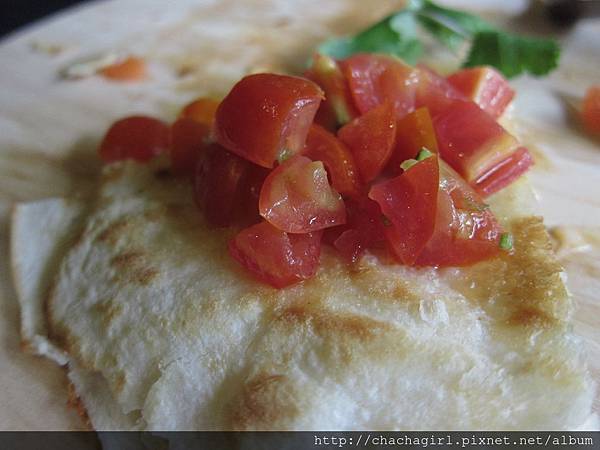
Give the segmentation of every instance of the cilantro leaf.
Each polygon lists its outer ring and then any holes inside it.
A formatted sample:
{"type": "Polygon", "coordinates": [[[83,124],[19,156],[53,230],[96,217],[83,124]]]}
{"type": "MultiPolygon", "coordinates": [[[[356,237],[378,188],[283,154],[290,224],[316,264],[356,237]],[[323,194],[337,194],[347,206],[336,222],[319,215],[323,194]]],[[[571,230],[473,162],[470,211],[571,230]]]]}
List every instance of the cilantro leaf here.
{"type": "Polygon", "coordinates": [[[384,19],[353,37],[334,39],[325,42],[318,47],[319,52],[335,58],[342,59],[356,53],[383,53],[398,56],[410,63],[414,64],[422,53],[422,47],[417,35],[417,25],[414,15],[408,11],[402,11],[384,19]]]}
{"type": "Polygon", "coordinates": [[[489,65],[494,66],[509,78],[527,72],[537,76],[545,75],[557,67],[560,54],[560,49],[554,41],[546,39],[526,37],[504,32],[477,16],[469,13],[440,6],[429,0],[410,0],[405,9],[386,18],[369,28],[354,36],[327,41],[319,47],[318,51],[335,58],[341,59],[360,52],[384,53],[398,56],[413,65],[422,54],[422,46],[418,36],[417,26],[419,25],[445,46],[453,51],[468,43],[472,47],[462,66],[489,65]]]}

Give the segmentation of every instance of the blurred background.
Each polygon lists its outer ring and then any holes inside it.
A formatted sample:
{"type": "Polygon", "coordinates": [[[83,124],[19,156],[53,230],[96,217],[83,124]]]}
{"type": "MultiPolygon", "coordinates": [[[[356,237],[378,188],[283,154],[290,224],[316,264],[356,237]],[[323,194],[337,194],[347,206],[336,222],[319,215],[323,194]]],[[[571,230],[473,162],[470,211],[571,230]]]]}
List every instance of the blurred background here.
{"type": "Polygon", "coordinates": [[[0,37],[4,36],[20,27],[43,17],[70,6],[79,3],[85,3],[81,0],[0,0],[0,37]]]}

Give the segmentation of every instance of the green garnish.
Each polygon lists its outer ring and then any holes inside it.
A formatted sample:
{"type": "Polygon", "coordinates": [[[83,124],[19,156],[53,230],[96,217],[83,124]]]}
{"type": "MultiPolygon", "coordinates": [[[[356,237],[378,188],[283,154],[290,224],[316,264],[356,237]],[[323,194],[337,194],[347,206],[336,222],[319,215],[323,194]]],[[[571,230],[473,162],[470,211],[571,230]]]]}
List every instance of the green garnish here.
{"type": "Polygon", "coordinates": [[[342,59],[359,52],[385,53],[400,57],[410,64],[414,64],[422,54],[423,48],[418,36],[418,26],[422,27],[440,42],[455,52],[463,45],[470,45],[470,51],[462,66],[469,67],[480,65],[492,65],[509,78],[527,72],[537,76],[546,75],[557,67],[561,49],[554,40],[526,37],[504,31],[473,14],[440,6],[429,0],[410,0],[406,8],[387,17],[378,23],[354,36],[326,41],[317,50],[334,58],[342,59]]]}
{"type": "Polygon", "coordinates": [[[283,148],[280,152],[277,159],[279,163],[283,163],[286,160],[290,158],[293,154],[289,149],[285,148],[283,148]]]}
{"type": "Polygon", "coordinates": [[[513,246],[513,236],[511,233],[505,232],[506,233],[502,233],[500,237],[500,241],[499,245],[501,249],[506,250],[512,250],[513,246]]]}
{"type": "Polygon", "coordinates": [[[384,215],[382,213],[381,218],[382,222],[384,226],[388,227],[392,225],[391,221],[384,215]]]}
{"type": "Polygon", "coordinates": [[[401,169],[404,171],[406,171],[419,162],[415,159],[409,159],[404,161],[400,164],[401,169]]]}
{"type": "Polygon", "coordinates": [[[419,152],[416,159],[418,160],[416,161],[421,161],[433,155],[433,153],[426,148],[424,146],[419,152]]]}

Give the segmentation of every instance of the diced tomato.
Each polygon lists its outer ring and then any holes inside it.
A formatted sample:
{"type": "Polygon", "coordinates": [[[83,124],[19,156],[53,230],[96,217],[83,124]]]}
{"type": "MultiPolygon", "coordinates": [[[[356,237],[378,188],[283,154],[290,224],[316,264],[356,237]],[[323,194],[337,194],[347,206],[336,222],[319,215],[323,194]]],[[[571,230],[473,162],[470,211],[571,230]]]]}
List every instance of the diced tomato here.
{"type": "Polygon", "coordinates": [[[470,100],[474,102],[482,109],[495,118],[500,117],[515,95],[514,91],[510,86],[508,82],[498,71],[491,67],[485,67],[466,68],[453,74],[447,78],[448,82],[462,93],[470,100]]]}
{"type": "Polygon", "coordinates": [[[343,195],[350,196],[357,196],[360,190],[360,184],[358,171],[354,161],[354,157],[348,148],[334,135],[330,133],[319,125],[313,124],[309,131],[303,155],[315,161],[322,161],[329,174],[333,188],[343,195]]]}
{"type": "Polygon", "coordinates": [[[432,156],[417,163],[400,175],[395,178],[373,185],[369,193],[369,197],[378,203],[384,216],[391,222],[391,226],[386,227],[386,236],[391,248],[396,256],[402,264],[413,265],[433,234],[434,230],[437,211],[437,197],[439,186],[439,169],[437,156],[432,156]]]}
{"type": "Polygon", "coordinates": [[[383,221],[384,219],[379,205],[374,201],[366,197],[357,200],[350,200],[346,202],[348,217],[348,223],[345,230],[339,230],[341,231],[333,243],[334,247],[338,250],[343,257],[349,261],[355,262],[365,250],[376,247],[385,241],[385,229],[383,221]]]}
{"type": "Polygon", "coordinates": [[[254,217],[258,221],[258,205],[256,194],[258,184],[262,185],[261,177],[266,177],[266,171],[228,151],[217,144],[209,144],[198,159],[194,176],[194,193],[196,202],[210,224],[220,227],[228,226],[238,221],[254,217]],[[254,209],[254,216],[251,215],[254,209]]]}
{"type": "Polygon", "coordinates": [[[438,141],[440,155],[447,162],[469,183],[475,182],[484,174],[514,153],[519,147],[518,141],[501,126],[489,115],[472,102],[454,101],[445,111],[434,117],[434,126],[438,141]]]}
{"type": "Polygon", "coordinates": [[[581,115],[583,123],[587,131],[593,134],[600,134],[600,84],[589,88],[585,95],[582,106],[581,115]]]}
{"type": "Polygon", "coordinates": [[[439,114],[445,112],[447,108],[453,104],[455,100],[468,100],[463,93],[458,90],[446,79],[431,69],[423,65],[418,65],[418,79],[419,81],[417,86],[415,103],[417,108],[423,107],[427,107],[431,116],[434,118],[439,114]]]}
{"type": "Polygon", "coordinates": [[[394,149],[396,121],[391,103],[384,102],[340,129],[338,135],[351,151],[354,157],[363,182],[367,183],[376,178],[388,162],[394,149]]]}
{"type": "Polygon", "coordinates": [[[440,189],[438,195],[436,221],[433,235],[417,259],[416,264],[423,266],[461,266],[470,265],[497,255],[500,251],[499,243],[502,230],[489,208],[472,188],[452,169],[440,160],[440,189]]]}
{"type": "Polygon", "coordinates": [[[321,245],[320,241],[322,232],[318,232],[303,234],[289,234],[280,230],[269,223],[264,221],[241,231],[229,244],[229,253],[258,280],[269,284],[276,288],[282,288],[312,277],[318,269],[321,245]]]}
{"type": "Polygon", "coordinates": [[[216,140],[227,149],[246,159],[264,167],[271,168],[275,161],[286,159],[302,150],[309,129],[323,96],[322,90],[314,83],[306,79],[295,77],[271,74],[253,74],[245,77],[236,84],[217,109],[215,124],[216,140]]]}
{"type": "MultiPolygon", "coordinates": [[[[313,58],[313,62],[312,66],[306,74],[306,77],[318,84],[324,91],[325,95],[325,99],[320,106],[320,110],[332,109],[335,119],[335,126],[340,126],[345,124],[359,115],[353,102],[348,83],[337,62],[328,56],[316,53],[313,58]]],[[[323,117],[321,112],[316,114],[323,117]]]]}
{"type": "Polygon", "coordinates": [[[473,188],[482,196],[488,196],[502,189],[510,184],[528,170],[534,163],[533,157],[525,147],[521,147],[513,153],[507,158],[482,175],[472,183],[473,188]]]}
{"type": "Polygon", "coordinates": [[[108,66],[100,70],[100,74],[104,77],[114,81],[138,81],[144,79],[146,76],[146,64],[144,60],[140,58],[131,56],[125,59],[124,60],[108,66]]]}
{"type": "Polygon", "coordinates": [[[179,174],[188,173],[190,174],[194,172],[197,158],[202,149],[206,145],[205,140],[208,136],[210,132],[210,127],[189,118],[180,118],[173,123],[171,127],[171,138],[170,151],[171,167],[174,172],[179,174]]]}
{"type": "Polygon", "coordinates": [[[99,153],[102,160],[107,163],[126,159],[132,159],[141,162],[146,162],[158,155],[167,151],[169,146],[169,127],[165,122],[151,117],[141,116],[130,116],[117,121],[110,127],[103,139],[99,148],[99,153]]]}
{"type": "Polygon", "coordinates": [[[186,118],[194,120],[209,127],[212,126],[215,118],[216,112],[220,102],[214,98],[204,97],[200,97],[186,105],[181,111],[178,118],[186,118]]]}
{"type": "Polygon", "coordinates": [[[404,64],[398,59],[388,56],[372,54],[356,54],[340,62],[343,71],[348,81],[354,102],[360,113],[365,113],[387,101],[391,102],[397,118],[400,118],[414,109],[416,88],[418,79],[417,72],[414,68],[404,64]]]}
{"type": "Polygon", "coordinates": [[[272,171],[266,179],[260,192],[259,209],[261,216],[273,225],[282,230],[291,233],[306,233],[344,224],[346,220],[346,213],[343,200],[339,194],[330,186],[323,163],[319,161],[314,162],[303,156],[298,155],[286,161],[272,171]]]}
{"type": "Polygon", "coordinates": [[[431,117],[427,108],[423,107],[408,114],[397,122],[396,127],[396,141],[392,156],[388,164],[388,168],[387,173],[392,176],[396,176],[403,172],[400,166],[403,161],[410,159],[415,158],[421,149],[425,148],[434,153],[438,153],[438,145],[431,117]]]}

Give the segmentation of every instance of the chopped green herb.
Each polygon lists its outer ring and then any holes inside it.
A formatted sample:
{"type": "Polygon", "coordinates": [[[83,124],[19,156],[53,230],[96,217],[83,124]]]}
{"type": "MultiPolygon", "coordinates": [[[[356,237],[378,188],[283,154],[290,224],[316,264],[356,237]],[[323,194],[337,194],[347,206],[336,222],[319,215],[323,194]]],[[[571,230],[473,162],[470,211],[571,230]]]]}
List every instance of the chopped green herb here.
{"type": "Polygon", "coordinates": [[[513,246],[513,235],[510,233],[505,232],[507,233],[502,233],[500,237],[500,241],[499,245],[501,249],[506,250],[512,250],[513,246]]]}
{"type": "Polygon", "coordinates": [[[381,218],[382,222],[384,226],[388,227],[392,225],[391,221],[384,215],[382,213],[381,218]]]}
{"type": "Polygon", "coordinates": [[[415,159],[408,159],[401,163],[400,166],[402,170],[406,171],[419,162],[415,159]]]}
{"type": "Polygon", "coordinates": [[[429,0],[410,0],[406,8],[387,17],[378,23],[354,36],[326,41],[317,50],[334,58],[345,58],[355,53],[364,52],[383,53],[397,56],[412,64],[418,60],[422,53],[423,48],[419,39],[418,26],[422,27],[441,43],[456,52],[462,45],[470,45],[470,50],[467,58],[463,63],[464,68],[479,65],[490,65],[496,67],[508,78],[527,72],[537,76],[545,75],[557,67],[561,50],[554,40],[519,36],[499,29],[477,16],[463,11],[442,7],[429,0]]]}
{"type": "Polygon", "coordinates": [[[416,161],[421,161],[433,155],[433,153],[426,148],[424,146],[419,152],[416,159],[418,160],[416,161]]]}
{"type": "Polygon", "coordinates": [[[278,158],[278,162],[281,163],[290,158],[293,154],[290,150],[291,149],[283,148],[280,152],[278,158]]]}

